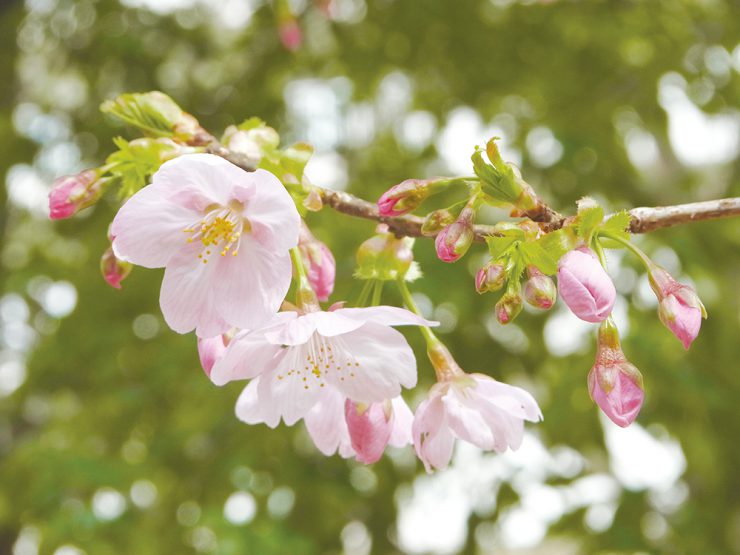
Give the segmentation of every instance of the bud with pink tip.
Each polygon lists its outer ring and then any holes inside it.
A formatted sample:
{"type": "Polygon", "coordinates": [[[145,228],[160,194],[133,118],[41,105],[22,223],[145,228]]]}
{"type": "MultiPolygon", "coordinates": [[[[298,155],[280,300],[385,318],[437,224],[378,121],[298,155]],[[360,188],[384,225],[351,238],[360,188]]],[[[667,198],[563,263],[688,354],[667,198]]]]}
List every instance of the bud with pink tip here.
{"type": "Polygon", "coordinates": [[[476,275],[475,282],[476,291],[480,294],[496,291],[502,288],[506,281],[507,276],[506,269],[503,263],[497,261],[489,260],[484,266],[479,269],[476,275]]]}
{"type": "Polygon", "coordinates": [[[365,464],[371,464],[376,462],[380,459],[388,444],[398,447],[402,447],[411,443],[411,427],[414,415],[400,396],[393,399],[369,404],[356,403],[348,398],[345,403],[345,418],[352,446],[357,460],[365,464]]]}
{"type": "Polygon", "coordinates": [[[101,258],[100,265],[101,272],[106,282],[113,287],[117,289],[121,289],[121,283],[130,273],[133,267],[131,263],[118,259],[115,255],[113,250],[110,246],[104,253],[101,258]]]}
{"type": "Polygon", "coordinates": [[[655,264],[651,264],[649,268],[649,278],[651,286],[659,300],[658,316],[663,323],[682,343],[686,351],[698,335],[701,325],[701,319],[707,317],[706,311],[696,292],[691,286],[677,282],[666,270],[655,264]]]}
{"type": "Polygon", "coordinates": [[[517,283],[517,286],[509,287],[505,293],[496,304],[494,310],[498,322],[504,325],[510,323],[518,316],[522,309],[523,304],[521,295],[519,291],[520,288],[517,283]]]}
{"type": "Polygon", "coordinates": [[[299,243],[298,247],[304,264],[309,282],[317,297],[321,301],[326,301],[333,291],[336,271],[336,265],[334,257],[330,250],[325,244],[314,237],[304,222],[299,239],[299,243]]]}
{"type": "Polygon", "coordinates": [[[456,261],[462,257],[468,250],[472,244],[474,239],[474,234],[473,223],[475,214],[471,207],[465,207],[455,223],[446,227],[436,236],[435,245],[438,258],[445,262],[451,263],[456,261]]]}
{"type": "Polygon", "coordinates": [[[586,247],[581,247],[565,254],[560,260],[558,266],[558,288],[561,298],[575,315],[582,320],[593,323],[597,323],[606,319],[612,311],[616,297],[616,290],[610,278],[592,251],[586,247]]]}
{"type": "Polygon", "coordinates": [[[626,359],[621,349],[617,329],[610,317],[601,324],[599,331],[596,361],[588,376],[588,383],[590,396],[597,404],[610,420],[621,427],[627,427],[635,420],[641,409],[644,398],[643,381],[642,376],[638,369],[626,359]]]}
{"type": "Polygon", "coordinates": [[[380,198],[377,203],[380,216],[391,217],[403,215],[415,209],[429,196],[435,192],[432,184],[448,181],[437,178],[431,179],[408,179],[388,189],[380,198]]]}
{"type": "Polygon", "coordinates": [[[557,287],[551,278],[545,275],[538,269],[534,266],[529,266],[528,270],[529,278],[526,282],[524,288],[524,298],[528,304],[536,308],[547,310],[553,306],[557,297],[557,287]]]}
{"type": "Polygon", "coordinates": [[[55,179],[49,197],[50,219],[63,219],[71,217],[79,211],[94,204],[101,197],[103,190],[103,182],[99,179],[99,171],[90,169],[73,176],[65,176],[55,179]]]}
{"type": "Polygon", "coordinates": [[[201,365],[206,375],[210,377],[211,372],[214,365],[223,355],[226,350],[228,341],[226,335],[218,335],[218,336],[207,338],[197,338],[197,344],[198,352],[201,365]]]}

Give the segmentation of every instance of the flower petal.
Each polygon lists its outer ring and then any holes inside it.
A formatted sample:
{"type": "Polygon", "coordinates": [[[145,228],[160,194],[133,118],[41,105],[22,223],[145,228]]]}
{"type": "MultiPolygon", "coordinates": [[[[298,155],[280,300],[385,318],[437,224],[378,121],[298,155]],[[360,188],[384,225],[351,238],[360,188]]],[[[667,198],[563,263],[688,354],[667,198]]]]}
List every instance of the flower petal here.
{"type": "Polygon", "coordinates": [[[403,447],[413,442],[412,427],[414,416],[411,410],[401,396],[397,396],[391,400],[393,411],[393,426],[388,443],[395,447],[403,447]]]}
{"type": "Polygon", "coordinates": [[[156,268],[165,266],[174,253],[187,244],[187,235],[183,230],[199,217],[197,213],[174,204],[167,199],[166,194],[162,189],[149,185],[137,192],[120,208],[111,225],[110,232],[113,237],[112,247],[115,255],[118,259],[149,268],[156,268]]]}
{"type": "Polygon", "coordinates": [[[291,280],[291,264],[288,252],[275,252],[264,249],[250,234],[243,236],[237,256],[217,256],[212,261],[216,267],[217,279],[212,285],[215,308],[220,317],[235,327],[246,329],[255,329],[266,322],[277,312],[289,289],[291,280]]]}
{"type": "Polygon", "coordinates": [[[276,176],[265,170],[259,169],[254,172],[248,172],[243,180],[248,180],[250,186],[249,190],[239,187],[234,189],[233,194],[245,203],[244,215],[249,221],[256,239],[263,247],[278,251],[286,251],[297,246],[300,227],[300,217],[291,196],[276,176]]]}
{"type": "Polygon", "coordinates": [[[334,454],[343,444],[351,450],[349,435],[344,417],[344,398],[335,388],[328,388],[322,395],[319,401],[306,415],[304,419],[307,430],[317,448],[326,456],[334,454]]]}
{"type": "Polygon", "coordinates": [[[373,323],[368,323],[357,330],[334,338],[330,341],[338,360],[356,361],[344,370],[326,373],[326,379],[337,387],[341,392],[354,401],[368,403],[381,401],[398,396],[402,386],[409,388],[417,384],[416,361],[412,350],[401,333],[389,327],[373,323]]]}
{"type": "Polygon", "coordinates": [[[275,428],[279,424],[280,416],[275,404],[269,396],[262,395],[260,377],[250,381],[237,400],[236,409],[236,416],[242,421],[248,424],[264,423],[271,428],[275,428]]]}
{"type": "Polygon", "coordinates": [[[373,306],[375,307],[355,308],[344,308],[336,310],[335,313],[364,322],[372,322],[388,326],[407,325],[415,325],[433,327],[439,325],[439,322],[427,320],[403,308],[391,306],[373,306]]]}
{"type": "Polygon", "coordinates": [[[454,445],[454,436],[445,422],[445,412],[443,403],[439,396],[433,396],[421,403],[416,412],[412,429],[415,451],[424,464],[427,472],[431,473],[433,469],[443,469],[448,466],[452,456],[454,445]]]}
{"type": "Polygon", "coordinates": [[[177,157],[164,163],[152,178],[153,184],[158,190],[169,192],[171,202],[203,211],[208,204],[216,203],[226,206],[233,197],[231,193],[232,187],[240,183],[249,183],[249,173],[219,156],[203,153],[195,153],[177,157]]]}
{"type": "Polygon", "coordinates": [[[543,418],[541,411],[536,401],[532,395],[524,389],[494,380],[488,376],[481,374],[471,374],[477,383],[475,393],[509,414],[517,418],[535,422],[541,421],[543,418]]]}
{"type": "Polygon", "coordinates": [[[273,370],[279,362],[277,356],[285,356],[285,351],[280,346],[272,344],[266,340],[263,333],[257,332],[243,332],[232,339],[221,358],[217,360],[212,369],[210,377],[214,384],[223,385],[234,380],[254,378],[263,373],[273,370]]]}
{"type": "Polygon", "coordinates": [[[322,385],[319,378],[307,372],[299,372],[298,363],[302,364],[306,356],[305,348],[301,346],[286,349],[286,355],[280,357],[275,369],[261,376],[260,396],[270,399],[276,410],[282,417],[285,423],[290,426],[305,416],[316,403],[322,399],[326,384],[322,385]]]}
{"type": "Polygon", "coordinates": [[[485,450],[493,449],[493,436],[480,411],[480,407],[457,391],[457,387],[453,385],[442,399],[446,413],[449,427],[458,438],[477,446],[485,450]]]}
{"type": "Polygon", "coordinates": [[[211,337],[228,331],[231,327],[217,312],[213,294],[219,280],[218,274],[214,272],[215,264],[204,264],[197,258],[200,248],[196,245],[188,245],[177,252],[170,260],[165,271],[160,294],[160,305],[165,319],[170,328],[179,333],[186,333],[196,329],[196,334],[200,337],[211,337]]]}

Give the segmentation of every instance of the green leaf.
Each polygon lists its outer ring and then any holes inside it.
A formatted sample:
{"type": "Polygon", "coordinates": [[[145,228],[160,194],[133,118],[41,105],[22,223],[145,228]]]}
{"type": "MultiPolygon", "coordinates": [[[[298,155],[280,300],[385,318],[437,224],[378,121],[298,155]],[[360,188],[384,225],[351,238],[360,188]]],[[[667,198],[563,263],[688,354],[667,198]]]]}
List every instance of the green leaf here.
{"type": "Polygon", "coordinates": [[[566,253],[574,248],[576,243],[576,237],[571,227],[567,227],[559,230],[548,233],[537,240],[536,243],[540,245],[542,249],[546,251],[557,262],[566,253]]]}
{"type": "Polygon", "coordinates": [[[517,243],[521,241],[520,237],[506,235],[508,236],[492,236],[486,237],[486,241],[492,258],[496,260],[500,258],[504,255],[517,243]]]}
{"type": "Polygon", "coordinates": [[[122,94],[114,100],[109,100],[102,103],[100,107],[101,111],[124,123],[137,127],[146,133],[158,137],[169,137],[173,135],[173,128],[183,114],[182,109],[168,96],[158,91],[143,93],[134,93],[122,94]]]}
{"type": "Polygon", "coordinates": [[[152,175],[157,171],[163,162],[175,155],[175,149],[170,141],[147,138],[137,139],[129,142],[119,136],[113,140],[119,150],[109,155],[106,161],[106,165],[111,165],[109,172],[111,176],[120,182],[120,194],[122,198],[128,198],[147,184],[152,175]]]}
{"type": "Polygon", "coordinates": [[[631,220],[630,214],[627,211],[623,210],[612,215],[600,228],[599,231],[602,232],[629,240],[630,236],[628,230],[631,220]]]}
{"type": "Polygon", "coordinates": [[[593,234],[603,221],[604,215],[603,207],[594,204],[579,210],[575,225],[578,236],[585,240],[584,241],[589,242],[593,234]]]}
{"type": "Polygon", "coordinates": [[[544,249],[538,241],[523,243],[519,246],[524,259],[525,265],[534,265],[542,272],[547,275],[554,275],[557,271],[558,257],[553,256],[551,253],[544,249]]]}

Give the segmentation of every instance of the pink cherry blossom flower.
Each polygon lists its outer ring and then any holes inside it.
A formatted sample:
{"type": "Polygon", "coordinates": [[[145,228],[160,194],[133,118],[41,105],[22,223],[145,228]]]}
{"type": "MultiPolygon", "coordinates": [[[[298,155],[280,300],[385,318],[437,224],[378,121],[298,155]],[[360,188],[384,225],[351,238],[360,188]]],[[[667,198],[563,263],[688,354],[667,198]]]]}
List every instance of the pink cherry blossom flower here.
{"type": "Polygon", "coordinates": [[[696,292],[691,286],[677,282],[667,271],[653,263],[649,273],[650,283],[659,301],[658,315],[663,324],[680,340],[687,351],[698,335],[701,325],[702,318],[706,318],[706,311],[696,292]]]}
{"type": "Polygon", "coordinates": [[[416,384],[416,362],[413,352],[402,334],[389,326],[398,325],[437,325],[401,308],[385,306],[364,308],[340,308],[330,312],[319,311],[306,313],[280,312],[263,328],[237,334],[230,342],[225,354],[214,366],[210,377],[215,384],[222,385],[235,379],[251,379],[237,403],[237,416],[248,424],[263,423],[275,428],[281,419],[289,426],[305,417],[317,403],[329,403],[334,392],[361,403],[381,402],[399,395],[402,387],[410,388],[416,384]]]}
{"type": "Polygon", "coordinates": [[[456,438],[473,444],[484,450],[505,451],[508,447],[515,451],[521,445],[523,437],[523,420],[534,422],[542,420],[542,415],[534,398],[525,390],[499,382],[485,375],[460,373],[433,386],[428,397],[417,409],[413,424],[413,439],[417,455],[423,462],[427,471],[446,468],[451,459],[456,438]]]}
{"type": "Polygon", "coordinates": [[[356,455],[357,460],[366,464],[371,464],[379,460],[388,444],[398,447],[402,447],[412,442],[411,430],[413,419],[413,414],[403,399],[399,396],[393,399],[369,404],[356,403],[348,399],[345,403],[345,419],[352,447],[356,455]]]}
{"type": "Polygon", "coordinates": [[[597,323],[606,319],[612,311],[616,297],[616,290],[609,276],[599,262],[595,254],[589,248],[583,247],[568,252],[560,259],[558,267],[558,288],[561,298],[575,315],[582,320],[593,323],[597,323]]]}
{"type": "Polygon", "coordinates": [[[327,301],[333,291],[336,271],[336,265],[335,260],[331,251],[324,243],[315,238],[305,224],[302,227],[298,245],[306,271],[309,282],[315,293],[319,301],[327,301]]]}
{"type": "Polygon", "coordinates": [[[159,301],[168,326],[181,334],[195,329],[199,337],[212,337],[232,328],[255,328],[270,318],[279,308],[290,286],[292,268],[288,250],[297,245],[300,219],[291,197],[276,177],[265,170],[247,172],[217,156],[206,154],[187,154],[164,163],[153,177],[153,183],[133,195],[119,211],[111,226],[114,253],[120,259],[149,268],[166,267],[159,301]]]}

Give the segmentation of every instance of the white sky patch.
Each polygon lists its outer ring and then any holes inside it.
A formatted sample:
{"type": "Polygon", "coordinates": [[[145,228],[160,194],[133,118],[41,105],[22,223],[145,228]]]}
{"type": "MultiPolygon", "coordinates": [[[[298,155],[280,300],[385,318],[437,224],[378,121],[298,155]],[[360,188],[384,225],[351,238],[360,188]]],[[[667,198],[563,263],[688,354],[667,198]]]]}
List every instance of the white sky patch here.
{"type": "Polygon", "coordinates": [[[327,80],[311,78],[293,80],[287,84],[284,90],[284,98],[288,113],[294,127],[294,133],[313,146],[319,152],[336,148],[343,140],[344,121],[342,111],[350,96],[352,87],[351,82],[345,78],[338,78],[327,80]]]}
{"type": "Polygon", "coordinates": [[[542,126],[534,127],[527,135],[526,140],[526,146],[533,163],[539,167],[546,168],[551,166],[558,162],[562,156],[564,151],[563,146],[548,127],[542,126]]]}
{"type": "Polygon", "coordinates": [[[243,525],[252,521],[256,515],[257,511],[257,506],[254,498],[249,492],[234,492],[226,501],[224,507],[224,517],[231,523],[237,525],[243,525]]]}
{"type": "Polygon", "coordinates": [[[57,318],[62,318],[68,316],[73,311],[76,306],[78,296],[76,289],[71,283],[64,281],[59,281],[53,283],[46,288],[40,302],[44,310],[51,316],[57,318]]]}
{"type": "Polygon", "coordinates": [[[667,490],[674,486],[686,469],[686,459],[679,442],[666,433],[663,437],[655,437],[636,422],[625,428],[619,428],[600,413],[602,425],[604,429],[607,448],[609,453],[611,470],[624,487],[631,490],[667,490]]]}
{"type": "Polygon", "coordinates": [[[413,111],[401,119],[394,128],[395,136],[399,143],[407,149],[413,152],[419,152],[428,147],[434,137],[437,127],[437,122],[435,117],[431,112],[423,111],[413,111]]]}
{"type": "Polygon", "coordinates": [[[312,156],[305,168],[305,175],[311,183],[324,187],[331,188],[337,190],[345,190],[348,184],[348,175],[347,162],[341,155],[334,151],[328,151],[321,153],[317,153],[312,156]]]}
{"type": "Polygon", "coordinates": [[[498,142],[499,149],[504,159],[517,165],[521,165],[521,153],[517,150],[510,147],[507,141],[509,138],[503,129],[493,126],[485,126],[479,114],[467,105],[453,109],[448,115],[447,121],[436,141],[437,151],[449,170],[454,174],[465,175],[472,175],[471,157],[477,145],[483,146],[491,137],[498,136],[503,140],[498,142]]]}
{"type": "Polygon", "coordinates": [[[154,505],[158,496],[158,492],[155,484],[148,480],[138,480],[133,483],[130,489],[130,497],[135,506],[144,509],[148,508],[154,505]]]}
{"type": "Polygon", "coordinates": [[[345,526],[341,532],[341,538],[344,555],[369,555],[372,547],[372,538],[366,526],[361,521],[352,521],[345,526]]]}
{"type": "Polygon", "coordinates": [[[666,111],[669,119],[668,126],[669,137],[673,150],[684,165],[697,167],[723,164],[733,161],[740,147],[740,114],[736,111],[713,115],[708,115],[694,105],[685,92],[686,82],[682,76],[676,73],[668,73],[659,80],[659,102],[666,111]]]}
{"type": "Polygon", "coordinates": [[[48,196],[50,188],[46,180],[41,177],[37,171],[31,166],[24,164],[16,164],[11,167],[7,173],[6,178],[6,185],[10,201],[16,206],[27,210],[39,216],[47,217],[49,208],[48,196]]]}
{"type": "Polygon", "coordinates": [[[126,498],[119,492],[112,488],[100,488],[94,495],[92,501],[92,507],[94,515],[98,520],[105,521],[115,520],[122,515],[126,508],[126,498]]]}

